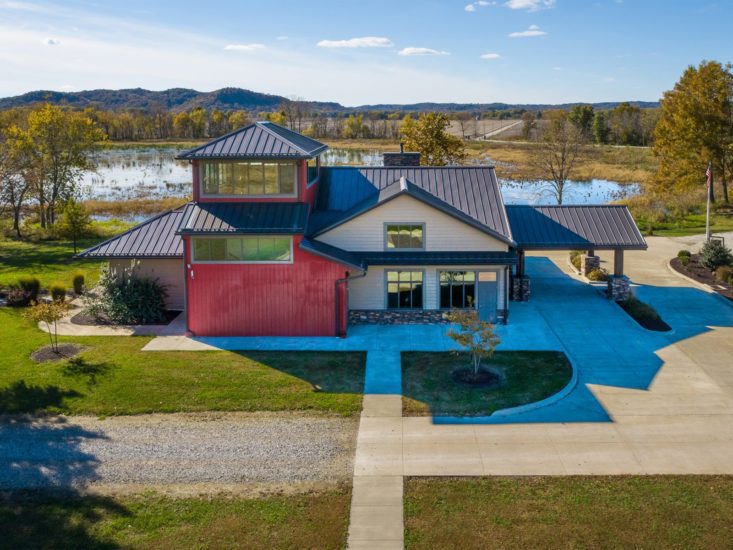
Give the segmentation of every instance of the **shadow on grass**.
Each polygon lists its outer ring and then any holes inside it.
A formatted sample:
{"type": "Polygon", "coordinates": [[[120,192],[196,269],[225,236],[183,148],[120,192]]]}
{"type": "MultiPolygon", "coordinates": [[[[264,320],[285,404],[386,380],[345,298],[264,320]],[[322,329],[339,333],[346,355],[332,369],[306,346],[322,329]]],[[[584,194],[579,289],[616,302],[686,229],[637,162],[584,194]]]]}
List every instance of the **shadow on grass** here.
{"type": "Polygon", "coordinates": [[[0,390],[0,414],[16,414],[45,412],[53,408],[60,408],[63,404],[64,399],[71,397],[79,397],[83,395],[74,390],[64,390],[56,386],[45,386],[29,385],[23,380],[19,380],[0,390]]]}
{"type": "Polygon", "coordinates": [[[0,530],[3,534],[0,548],[26,548],[61,549],[75,548],[89,550],[111,550],[122,547],[105,537],[92,532],[93,525],[107,517],[125,517],[130,515],[129,511],[111,498],[96,496],[81,496],[72,492],[50,494],[33,491],[24,491],[0,495],[0,530]]]}
{"type": "Polygon", "coordinates": [[[112,369],[114,365],[106,362],[102,362],[92,363],[81,357],[74,357],[67,362],[61,369],[62,375],[73,378],[86,378],[86,383],[88,387],[94,387],[98,382],[98,378],[106,376],[112,369]]]}

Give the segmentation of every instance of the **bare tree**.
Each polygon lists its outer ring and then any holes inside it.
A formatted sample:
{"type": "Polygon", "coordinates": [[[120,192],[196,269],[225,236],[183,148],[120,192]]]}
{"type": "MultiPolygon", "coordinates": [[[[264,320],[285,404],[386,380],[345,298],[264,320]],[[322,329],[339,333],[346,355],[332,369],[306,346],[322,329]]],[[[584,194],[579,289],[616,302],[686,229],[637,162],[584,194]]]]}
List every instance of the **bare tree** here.
{"type": "Polygon", "coordinates": [[[18,237],[21,237],[21,215],[31,191],[31,179],[25,176],[20,156],[6,140],[0,140],[0,214],[6,207],[12,212],[13,222],[13,229],[18,237]]]}
{"type": "Polygon", "coordinates": [[[584,138],[582,132],[568,121],[566,112],[555,111],[546,115],[548,121],[537,131],[537,135],[530,157],[530,164],[548,179],[553,194],[558,204],[563,204],[564,193],[566,184],[573,170],[584,151],[584,138]]]}

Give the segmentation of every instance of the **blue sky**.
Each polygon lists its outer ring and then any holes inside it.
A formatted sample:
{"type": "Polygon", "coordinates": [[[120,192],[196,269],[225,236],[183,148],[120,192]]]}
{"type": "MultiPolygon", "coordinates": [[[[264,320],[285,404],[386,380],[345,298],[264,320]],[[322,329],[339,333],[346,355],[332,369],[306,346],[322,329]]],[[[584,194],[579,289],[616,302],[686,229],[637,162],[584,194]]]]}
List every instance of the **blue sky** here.
{"type": "Polygon", "coordinates": [[[339,102],[345,105],[426,101],[544,103],[584,101],[655,100],[676,81],[686,66],[707,59],[733,62],[733,41],[728,37],[733,11],[732,1],[678,0],[481,0],[476,2],[445,0],[280,0],[227,2],[126,0],[44,2],[0,0],[0,97],[39,89],[70,90],[137,87],[152,89],[188,87],[206,91],[232,85],[290,97],[339,102]]]}

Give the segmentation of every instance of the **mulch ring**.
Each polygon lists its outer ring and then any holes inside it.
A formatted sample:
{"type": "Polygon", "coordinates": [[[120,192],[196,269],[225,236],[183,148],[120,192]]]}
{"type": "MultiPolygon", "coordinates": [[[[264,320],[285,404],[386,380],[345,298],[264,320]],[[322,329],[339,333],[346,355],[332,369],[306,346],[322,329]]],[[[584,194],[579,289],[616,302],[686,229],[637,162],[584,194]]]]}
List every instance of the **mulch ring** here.
{"type": "MultiPolygon", "coordinates": [[[[104,318],[99,319],[82,310],[70,318],[71,323],[73,324],[85,326],[115,326],[116,324],[104,318]]],[[[178,311],[170,311],[166,310],[163,312],[165,319],[163,322],[153,323],[143,323],[146,325],[168,325],[182,312],[178,311]]]]}
{"type": "Polygon", "coordinates": [[[730,300],[733,300],[733,285],[719,281],[708,269],[699,264],[699,254],[692,255],[690,263],[686,266],[682,265],[679,258],[673,258],[670,263],[671,266],[675,271],[688,277],[699,283],[709,286],[712,290],[730,300]]]}
{"type": "Polygon", "coordinates": [[[49,345],[44,346],[31,353],[31,359],[39,363],[50,362],[65,359],[69,359],[77,355],[86,349],[86,347],[81,345],[70,343],[63,343],[58,345],[58,351],[56,351],[49,345]]]}

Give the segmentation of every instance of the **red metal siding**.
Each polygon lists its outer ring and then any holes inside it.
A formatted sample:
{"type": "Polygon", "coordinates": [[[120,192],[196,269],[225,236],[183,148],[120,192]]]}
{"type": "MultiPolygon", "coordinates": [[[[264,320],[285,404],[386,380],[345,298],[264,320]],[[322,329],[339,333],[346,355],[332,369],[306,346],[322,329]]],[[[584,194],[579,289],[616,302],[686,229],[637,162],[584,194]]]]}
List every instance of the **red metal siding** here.
{"type": "Polygon", "coordinates": [[[336,280],[345,276],[346,267],[298,249],[301,236],[293,236],[294,263],[285,265],[265,264],[192,264],[193,277],[188,272],[188,311],[189,329],[195,336],[258,336],[273,335],[296,336],[332,336],[337,333],[336,298],[336,280]]]}

